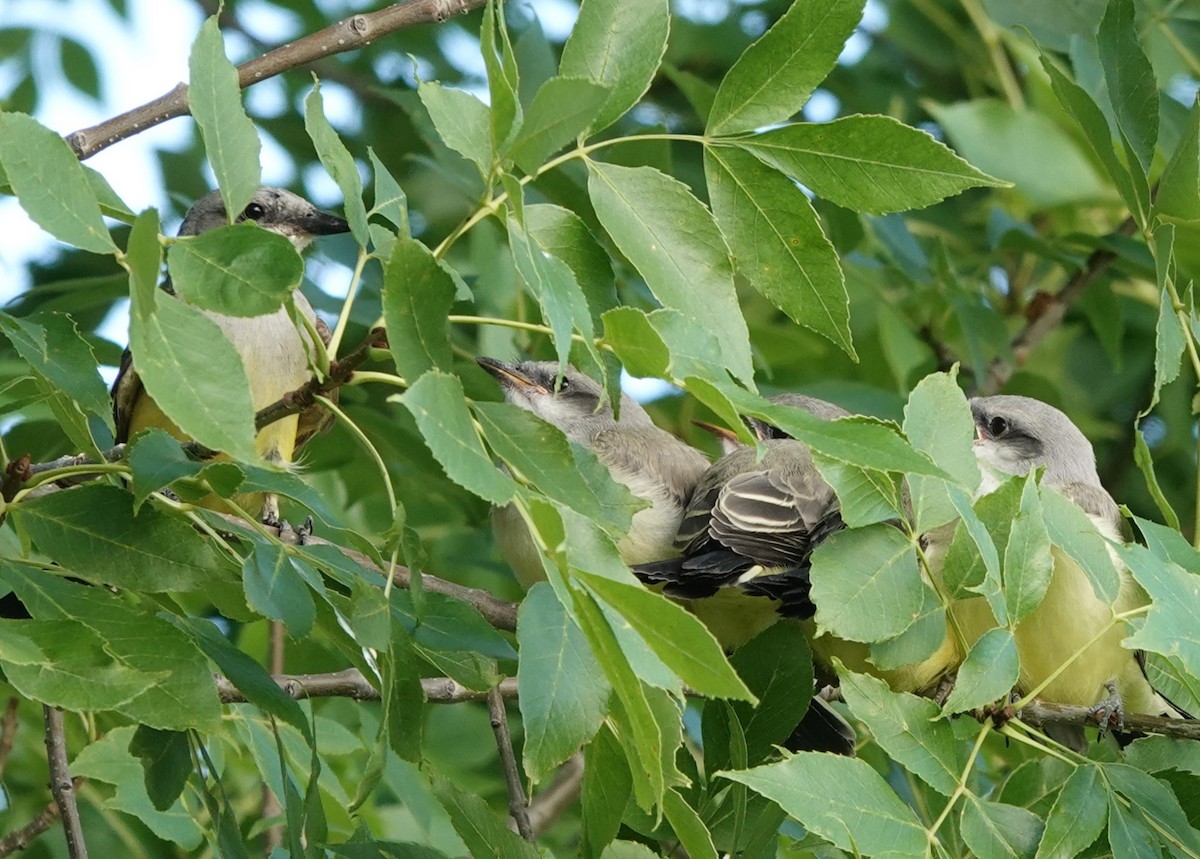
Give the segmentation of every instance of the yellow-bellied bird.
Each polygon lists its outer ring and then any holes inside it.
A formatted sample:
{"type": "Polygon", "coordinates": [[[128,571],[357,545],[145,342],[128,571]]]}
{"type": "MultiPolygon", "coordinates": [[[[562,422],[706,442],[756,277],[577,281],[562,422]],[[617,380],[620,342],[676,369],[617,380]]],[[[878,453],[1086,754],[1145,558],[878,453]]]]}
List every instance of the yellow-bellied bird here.
{"type": "MultiPolygon", "coordinates": [[[[530,361],[511,364],[482,356],[476,362],[499,381],[507,401],[531,412],[562,431],[568,440],[589,448],[608,469],[613,479],[652,505],[634,514],[629,531],[617,546],[622,560],[631,565],[658,559],[673,552],[672,545],[686,503],[698,479],[710,463],[705,456],[670,433],[656,426],[642,407],[628,395],[622,395],[618,420],[599,383],[572,367],[566,367],[556,387],[560,367],[556,362],[530,361]]],[[[493,510],[493,523],[501,550],[524,588],[546,578],[538,552],[518,511],[510,505],[493,510]]]]}
{"type": "MultiPolygon", "coordinates": [[[[1038,697],[1057,703],[1091,707],[1105,728],[1111,720],[1121,728],[1125,709],[1132,713],[1178,717],[1184,715],[1152,688],[1144,672],[1144,655],[1121,646],[1128,632],[1123,623],[1115,625],[1089,646],[1085,647],[1117,614],[1145,605],[1149,599],[1111,550],[1120,576],[1120,593],[1111,607],[1097,596],[1085,572],[1068,556],[1054,547],[1052,576],[1043,600],[1030,615],[1018,623],[1014,632],[1020,663],[1019,689],[1034,690],[1068,661],[1070,665],[1044,687],[1038,697]]],[[[975,450],[984,476],[979,495],[992,491],[1006,476],[1026,474],[1037,466],[1045,469],[1041,485],[1052,487],[1084,510],[1102,535],[1113,542],[1126,542],[1130,535],[1114,501],[1101,485],[1091,444],[1071,420],[1057,408],[1028,397],[1004,395],[972,399],[970,403],[977,431],[975,450]]],[[[985,601],[981,598],[956,603],[954,610],[970,643],[996,624],[985,601]]],[[[1083,735],[1077,731],[1059,738],[1078,747],[1083,735]]]]}
{"type": "MultiPolygon", "coordinates": [[[[283,307],[270,314],[254,317],[237,317],[204,310],[204,314],[218,324],[241,358],[249,382],[254,407],[257,411],[281,399],[283,395],[304,385],[310,378],[306,333],[299,331],[283,307]]],[[[285,189],[261,186],[236,221],[250,220],[291,240],[299,252],[304,250],[316,236],[348,232],[347,221],[319,210],[308,201],[285,189]]],[[[146,428],[159,427],[182,441],[192,440],[165,415],[144,389],[136,369],[136,358],[126,349],[112,391],[117,443],[124,443],[146,428]]],[[[267,460],[279,463],[292,462],[296,450],[327,423],[327,415],[319,406],[290,416],[264,427],[256,437],[256,450],[267,460]]],[[[189,208],[179,231],[179,236],[194,236],[229,224],[220,191],[212,191],[189,208]]],[[[261,513],[265,521],[278,522],[275,498],[258,496],[238,496],[237,502],[252,513],[261,513]]],[[[326,343],[330,332],[298,289],[292,294],[297,307],[310,321],[326,343]]],[[[169,281],[163,288],[173,294],[169,281]]]]}

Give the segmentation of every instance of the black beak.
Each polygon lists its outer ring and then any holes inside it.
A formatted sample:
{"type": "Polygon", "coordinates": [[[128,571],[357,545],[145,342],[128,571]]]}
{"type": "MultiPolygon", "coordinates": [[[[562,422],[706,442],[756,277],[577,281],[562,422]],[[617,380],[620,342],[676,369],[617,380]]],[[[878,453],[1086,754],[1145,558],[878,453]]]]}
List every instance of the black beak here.
{"type": "Polygon", "coordinates": [[[549,394],[550,392],[543,386],[518,369],[515,365],[487,357],[476,357],[477,364],[491,375],[496,378],[502,387],[513,388],[519,387],[536,392],[549,394]]]}
{"type": "Polygon", "coordinates": [[[350,231],[350,226],[345,219],[314,208],[305,216],[304,230],[312,235],[328,235],[346,233],[350,231]]]}

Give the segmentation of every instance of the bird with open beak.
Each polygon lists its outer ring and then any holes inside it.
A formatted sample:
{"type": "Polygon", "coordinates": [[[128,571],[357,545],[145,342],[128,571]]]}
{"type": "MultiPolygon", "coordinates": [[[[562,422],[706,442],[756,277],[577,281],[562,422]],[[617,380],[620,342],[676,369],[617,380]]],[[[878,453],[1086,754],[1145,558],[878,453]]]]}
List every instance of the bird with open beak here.
{"type": "MultiPolygon", "coordinates": [[[[1106,630],[1114,615],[1144,606],[1149,599],[1114,553],[1110,551],[1121,579],[1119,594],[1111,606],[1096,594],[1085,571],[1071,558],[1056,547],[1052,549],[1053,567],[1047,591],[1038,607],[1016,625],[1014,632],[1020,663],[1019,689],[1029,691],[1044,685],[1038,697],[1055,703],[1091,707],[1104,729],[1111,723],[1121,729],[1125,712],[1177,718],[1184,714],[1153,690],[1144,672],[1144,655],[1121,646],[1129,631],[1122,622],[1106,630]]],[[[1043,468],[1042,486],[1057,490],[1084,511],[1102,536],[1115,543],[1127,542],[1131,534],[1115,503],[1101,484],[1091,443],[1061,410],[1029,397],[1005,395],[972,399],[970,404],[976,428],[975,452],[984,475],[979,495],[987,494],[1012,475],[1025,475],[1035,468],[1043,468]]],[[[975,598],[956,603],[953,609],[969,644],[997,624],[985,599],[975,598]]],[[[1081,729],[1060,732],[1056,738],[1077,749],[1086,749],[1081,729]]]]}
{"type": "MultiPolygon", "coordinates": [[[[482,356],[476,362],[499,382],[507,401],[528,411],[562,431],[568,440],[590,449],[608,469],[613,479],[652,505],[634,514],[629,531],[617,546],[621,558],[630,566],[674,553],[672,543],[692,489],[710,463],[705,455],[654,424],[645,410],[628,395],[622,395],[618,419],[601,385],[572,366],[561,367],[557,362],[533,361],[510,363],[482,356]]],[[[493,510],[493,524],[502,553],[525,588],[545,578],[541,558],[518,511],[510,505],[493,510]]]]}
{"type": "MultiPolygon", "coordinates": [[[[283,306],[272,313],[253,317],[236,317],[202,309],[222,330],[241,359],[250,387],[254,408],[259,411],[310,380],[308,333],[299,330],[283,306]]],[[[344,219],[319,210],[307,200],[283,188],[260,187],[235,221],[255,221],[260,227],[287,237],[300,252],[318,236],[348,232],[349,226],[344,219]]],[[[184,442],[192,440],[167,417],[145,390],[137,372],[137,356],[125,351],[112,391],[117,443],[124,443],[147,428],[158,427],[184,442]]],[[[262,428],[256,436],[256,450],[265,460],[282,464],[291,463],[298,448],[328,424],[328,415],[317,405],[297,415],[291,415],[262,428]]],[[[195,203],[187,213],[178,232],[181,237],[194,236],[227,225],[230,221],[219,191],[212,191],[195,203]]],[[[272,495],[250,494],[237,496],[234,503],[272,523],[278,523],[277,499],[272,495]]],[[[292,295],[296,306],[327,344],[331,335],[328,328],[318,317],[298,288],[292,295]]],[[[201,501],[205,506],[220,506],[219,501],[201,501]]],[[[173,294],[169,281],[162,288],[173,294]]]]}

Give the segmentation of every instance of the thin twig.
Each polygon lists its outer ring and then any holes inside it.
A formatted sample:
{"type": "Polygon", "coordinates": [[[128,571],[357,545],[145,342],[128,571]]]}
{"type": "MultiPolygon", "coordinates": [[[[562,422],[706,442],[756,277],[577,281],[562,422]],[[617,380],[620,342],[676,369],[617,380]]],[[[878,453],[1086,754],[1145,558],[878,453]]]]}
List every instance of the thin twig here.
{"type": "Polygon", "coordinates": [[[522,784],[521,774],[514,754],[503,695],[498,686],[489,691],[487,698],[489,713],[504,772],[509,799],[509,810],[518,832],[526,841],[535,842],[535,836],[530,820],[525,793],[522,784]]]}
{"type": "MultiPolygon", "coordinates": [[[[339,53],[357,49],[398,30],[426,23],[445,21],[451,14],[470,11],[483,5],[486,0],[408,0],[371,13],[358,14],[238,65],[239,85],[244,88],[284,72],[339,53]]],[[[66,140],[81,160],[88,158],[111,145],[170,119],[190,114],[187,85],[180,83],[169,92],[150,102],[92,127],[79,130],[67,136],[66,140]]]]}
{"type": "Polygon", "coordinates": [[[50,788],[63,823],[70,859],[87,859],[88,855],[76,800],[75,785],[69,774],[63,714],[60,709],[47,705],[43,706],[46,729],[45,736],[50,776],[50,788]]]}
{"type": "Polygon", "coordinates": [[[8,701],[0,727],[0,781],[2,781],[4,771],[12,749],[18,724],[17,712],[20,700],[14,696],[8,701]]]}
{"type": "Polygon", "coordinates": [[[554,781],[545,790],[533,797],[530,803],[528,813],[533,832],[537,835],[544,833],[561,815],[577,801],[580,795],[584,770],[583,755],[578,753],[565,762],[560,768],[554,781]]]}
{"type": "MultiPolygon", "coordinates": [[[[285,694],[296,700],[312,698],[341,697],[359,701],[380,700],[380,693],[357,668],[352,668],[333,673],[302,675],[277,675],[272,678],[285,694]]],[[[445,704],[486,700],[488,693],[471,689],[448,677],[422,678],[421,683],[426,700],[430,703],[445,704]]],[[[247,703],[247,698],[226,678],[217,674],[215,678],[219,698],[222,703],[247,703]]],[[[503,697],[515,697],[517,693],[517,682],[515,678],[505,678],[497,687],[503,697]]]]}
{"type": "MultiPolygon", "coordinates": [[[[1011,344],[1012,357],[1011,361],[1000,356],[991,362],[979,386],[978,393],[983,396],[994,394],[1003,389],[1017,368],[1025,363],[1033,349],[1052,331],[1061,324],[1069,307],[1080,298],[1089,285],[1115,261],[1116,253],[1102,248],[1094,250],[1082,268],[1047,302],[1043,308],[1014,338],[1011,344]]],[[[1115,231],[1117,235],[1130,236],[1136,229],[1136,222],[1131,215],[1115,231]]]]}
{"type": "MultiPolygon", "coordinates": [[[[51,828],[60,818],[59,807],[53,798],[47,805],[40,810],[28,824],[3,836],[0,840],[0,859],[26,849],[34,838],[51,828]]],[[[73,787],[77,788],[84,781],[83,777],[75,777],[72,781],[73,787]]]]}
{"type": "MultiPolygon", "coordinates": [[[[421,578],[422,587],[427,591],[446,595],[471,605],[489,623],[495,628],[507,631],[515,631],[518,605],[498,598],[487,590],[465,586],[423,572],[421,578]]],[[[384,575],[384,570],[367,555],[309,534],[304,539],[304,546],[325,545],[333,546],[348,558],[368,570],[384,575]]],[[[393,578],[394,587],[410,589],[411,573],[406,567],[396,566],[393,578]]],[[[285,529],[278,537],[284,544],[299,545],[300,539],[296,532],[285,529]]],[[[214,513],[239,527],[245,527],[245,521],[230,514],[214,513]]]]}
{"type": "MultiPolygon", "coordinates": [[[[285,642],[284,624],[276,619],[270,625],[268,669],[273,676],[282,675],[284,670],[285,642]]],[[[269,820],[282,813],[282,806],[268,783],[264,782],[262,789],[262,820],[269,820]]],[[[283,829],[281,824],[274,824],[265,829],[264,835],[263,856],[270,857],[276,848],[282,844],[283,829]]]]}

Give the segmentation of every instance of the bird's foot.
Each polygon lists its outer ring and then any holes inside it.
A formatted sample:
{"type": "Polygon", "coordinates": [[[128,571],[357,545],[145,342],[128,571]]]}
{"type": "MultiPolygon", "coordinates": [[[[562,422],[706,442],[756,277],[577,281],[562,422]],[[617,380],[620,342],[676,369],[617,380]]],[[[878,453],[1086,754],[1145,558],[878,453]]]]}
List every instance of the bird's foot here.
{"type": "Polygon", "coordinates": [[[935,689],[931,697],[939,707],[943,706],[956,685],[957,672],[950,672],[942,677],[935,689]]]}
{"type": "Polygon", "coordinates": [[[315,523],[312,515],[308,515],[302,525],[297,531],[297,544],[302,546],[306,544],[308,540],[313,534],[315,530],[315,523]]]}
{"type": "Polygon", "coordinates": [[[1096,719],[1099,725],[1099,734],[1101,738],[1111,728],[1121,731],[1125,731],[1125,713],[1123,700],[1118,691],[1115,680],[1109,680],[1104,685],[1105,689],[1109,692],[1109,696],[1091,707],[1088,712],[1091,717],[1096,719]]]}
{"type": "Polygon", "coordinates": [[[311,515],[307,516],[303,524],[297,529],[293,528],[289,522],[280,518],[276,515],[269,519],[264,515],[262,523],[269,528],[275,530],[282,541],[301,546],[306,545],[315,530],[315,522],[311,515]]]}

